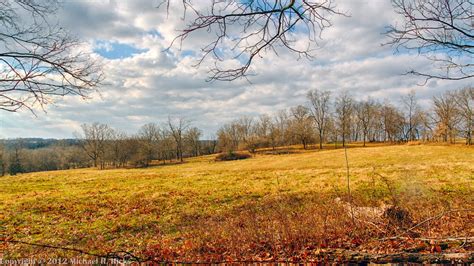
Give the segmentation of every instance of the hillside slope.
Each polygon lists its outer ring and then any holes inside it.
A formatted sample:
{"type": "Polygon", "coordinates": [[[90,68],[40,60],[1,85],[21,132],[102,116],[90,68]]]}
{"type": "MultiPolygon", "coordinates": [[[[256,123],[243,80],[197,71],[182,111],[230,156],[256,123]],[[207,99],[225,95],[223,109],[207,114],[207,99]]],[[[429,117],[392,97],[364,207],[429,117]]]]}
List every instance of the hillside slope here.
{"type": "MultiPolygon", "coordinates": [[[[309,246],[358,249],[377,237],[402,233],[403,226],[396,227],[378,217],[368,221],[380,229],[375,230],[359,217],[357,222],[344,210],[348,203],[344,149],[281,155],[260,155],[246,160],[227,162],[214,162],[212,156],[195,158],[183,164],[159,166],[145,169],[122,169],[101,171],[88,169],[34,173],[0,178],[0,235],[12,240],[76,248],[102,254],[119,250],[131,251],[138,256],[157,258],[163,260],[233,260],[267,256],[275,259],[298,255],[309,246]],[[348,236],[347,228],[351,227],[359,240],[348,246],[341,244],[348,236]]],[[[378,208],[388,205],[398,204],[410,213],[410,223],[414,224],[447,208],[466,209],[474,203],[473,189],[474,173],[474,149],[458,146],[391,146],[348,149],[353,206],[378,208]]],[[[473,224],[462,224],[465,219],[473,218],[473,212],[460,212],[436,227],[419,227],[417,234],[433,237],[474,235],[473,224]]],[[[5,258],[36,256],[77,256],[76,252],[9,243],[0,247],[5,258]]]]}

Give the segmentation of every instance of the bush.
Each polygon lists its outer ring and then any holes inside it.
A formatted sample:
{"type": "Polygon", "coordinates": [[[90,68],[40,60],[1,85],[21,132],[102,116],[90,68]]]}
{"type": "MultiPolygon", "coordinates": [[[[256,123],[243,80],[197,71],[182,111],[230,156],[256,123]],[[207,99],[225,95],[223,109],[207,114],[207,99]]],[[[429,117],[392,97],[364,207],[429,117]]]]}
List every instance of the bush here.
{"type": "Polygon", "coordinates": [[[249,154],[243,153],[229,152],[227,153],[222,153],[217,155],[215,159],[217,161],[223,161],[240,160],[249,158],[252,156],[249,154]]]}

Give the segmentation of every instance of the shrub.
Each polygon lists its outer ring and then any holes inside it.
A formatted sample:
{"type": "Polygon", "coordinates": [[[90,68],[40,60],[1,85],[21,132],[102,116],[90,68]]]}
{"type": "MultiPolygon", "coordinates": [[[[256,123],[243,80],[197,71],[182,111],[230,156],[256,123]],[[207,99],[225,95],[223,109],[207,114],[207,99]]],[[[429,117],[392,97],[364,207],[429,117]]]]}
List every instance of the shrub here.
{"type": "Polygon", "coordinates": [[[231,151],[232,152],[218,154],[215,159],[217,161],[223,161],[240,160],[250,158],[251,156],[250,154],[233,152],[231,151]]]}

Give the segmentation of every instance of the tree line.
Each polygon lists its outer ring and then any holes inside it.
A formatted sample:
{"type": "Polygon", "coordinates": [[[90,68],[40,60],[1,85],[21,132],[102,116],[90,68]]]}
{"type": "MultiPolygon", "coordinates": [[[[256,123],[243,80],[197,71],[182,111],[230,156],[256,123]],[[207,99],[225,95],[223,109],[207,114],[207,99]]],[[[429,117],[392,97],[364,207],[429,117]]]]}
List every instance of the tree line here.
{"type": "Polygon", "coordinates": [[[320,90],[313,90],[307,93],[307,105],[300,105],[278,112],[272,116],[265,114],[256,118],[244,116],[222,126],[217,133],[218,138],[219,150],[232,151],[246,149],[251,153],[260,148],[270,148],[275,149],[280,146],[299,144],[306,150],[310,144],[317,144],[321,150],[324,143],[332,143],[344,147],[350,142],[361,142],[364,147],[367,142],[388,142],[392,143],[413,141],[442,142],[455,143],[457,139],[464,138],[466,145],[472,145],[474,110],[474,87],[465,88],[446,92],[442,95],[433,97],[430,108],[423,109],[419,103],[413,91],[401,98],[400,102],[395,104],[386,100],[382,102],[370,98],[358,101],[348,92],[344,91],[333,97],[330,91],[320,90]]]}
{"type": "Polygon", "coordinates": [[[76,133],[76,141],[59,141],[53,145],[29,150],[19,141],[8,145],[0,144],[0,175],[28,172],[90,167],[100,168],[145,167],[159,163],[183,162],[184,158],[217,153],[233,153],[240,150],[246,150],[251,153],[263,148],[274,150],[278,147],[298,144],[307,150],[312,144],[322,150],[327,143],[344,148],[349,142],[361,142],[364,147],[367,142],[380,142],[399,143],[414,141],[454,143],[463,138],[466,145],[471,145],[474,125],[474,87],[466,87],[433,97],[429,108],[422,108],[414,92],[404,95],[396,104],[386,100],[381,102],[371,98],[357,101],[347,90],[336,95],[324,90],[312,90],[307,93],[307,103],[279,111],[272,115],[264,114],[257,117],[243,116],[223,125],[218,130],[215,138],[202,139],[202,131],[184,118],[169,118],[164,124],[149,123],[142,126],[136,133],[131,135],[101,123],[83,124],[81,133],[76,133]]]}
{"type": "Polygon", "coordinates": [[[183,118],[173,119],[169,118],[167,122],[161,125],[154,123],[149,123],[142,126],[137,133],[129,135],[106,124],[100,123],[85,124],[81,125],[82,132],[76,134],[77,142],[60,141],[50,146],[33,149],[25,148],[25,144],[21,140],[5,145],[5,141],[0,144],[0,175],[9,174],[14,175],[18,173],[91,167],[96,167],[100,169],[128,167],[148,167],[152,162],[164,164],[172,162],[183,162],[184,158],[215,153],[217,145],[217,140],[202,140],[202,131],[196,127],[191,126],[190,122],[183,118]]]}
{"type": "Polygon", "coordinates": [[[183,162],[183,158],[215,153],[217,145],[217,140],[201,140],[202,132],[199,128],[191,126],[190,122],[183,118],[173,119],[169,118],[167,122],[161,126],[155,123],[149,123],[142,126],[135,135],[130,135],[112,128],[105,124],[96,123],[82,125],[82,134],[77,136],[81,141],[79,146],[86,155],[93,166],[102,169],[109,167],[148,167],[154,160],[163,164],[174,161],[183,162]]]}

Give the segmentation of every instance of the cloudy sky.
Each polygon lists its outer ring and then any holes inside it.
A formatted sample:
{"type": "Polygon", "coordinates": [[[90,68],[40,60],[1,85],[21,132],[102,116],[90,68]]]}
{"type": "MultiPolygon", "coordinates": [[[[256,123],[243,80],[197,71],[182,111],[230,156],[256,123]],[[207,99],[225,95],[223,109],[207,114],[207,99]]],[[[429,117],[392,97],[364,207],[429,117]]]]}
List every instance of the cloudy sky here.
{"type": "Polygon", "coordinates": [[[402,94],[415,90],[422,104],[426,104],[433,95],[472,84],[472,81],[431,81],[424,86],[418,86],[423,81],[418,78],[400,75],[410,69],[429,70],[432,66],[426,59],[415,54],[395,53],[392,47],[380,45],[386,41],[383,33],[387,25],[395,23],[397,19],[389,0],[336,0],[337,8],[350,16],[332,16],[333,26],[322,33],[319,43],[322,47],[313,53],[315,58],[311,61],[297,58],[292,54],[283,52],[278,55],[267,53],[252,66],[252,72],[257,75],[250,77],[250,83],[244,80],[232,82],[206,82],[209,61],[198,68],[194,68],[200,48],[214,36],[202,31],[184,42],[182,48],[176,47],[164,52],[183,25],[180,11],[172,7],[170,14],[156,8],[159,2],[155,0],[85,1],[65,1],[57,16],[60,24],[85,42],[85,46],[104,62],[106,83],[92,99],[84,101],[73,97],[58,99],[55,104],[47,107],[45,112],[39,111],[36,117],[26,110],[15,113],[0,113],[0,138],[33,137],[71,138],[83,123],[102,122],[129,133],[135,132],[141,125],[151,122],[161,123],[166,121],[168,115],[185,117],[204,131],[204,137],[208,137],[222,124],[242,115],[270,114],[284,108],[306,103],[305,96],[308,90],[316,88],[330,90],[336,94],[345,89],[358,99],[371,97],[381,100],[388,99],[397,104],[402,94]]]}

